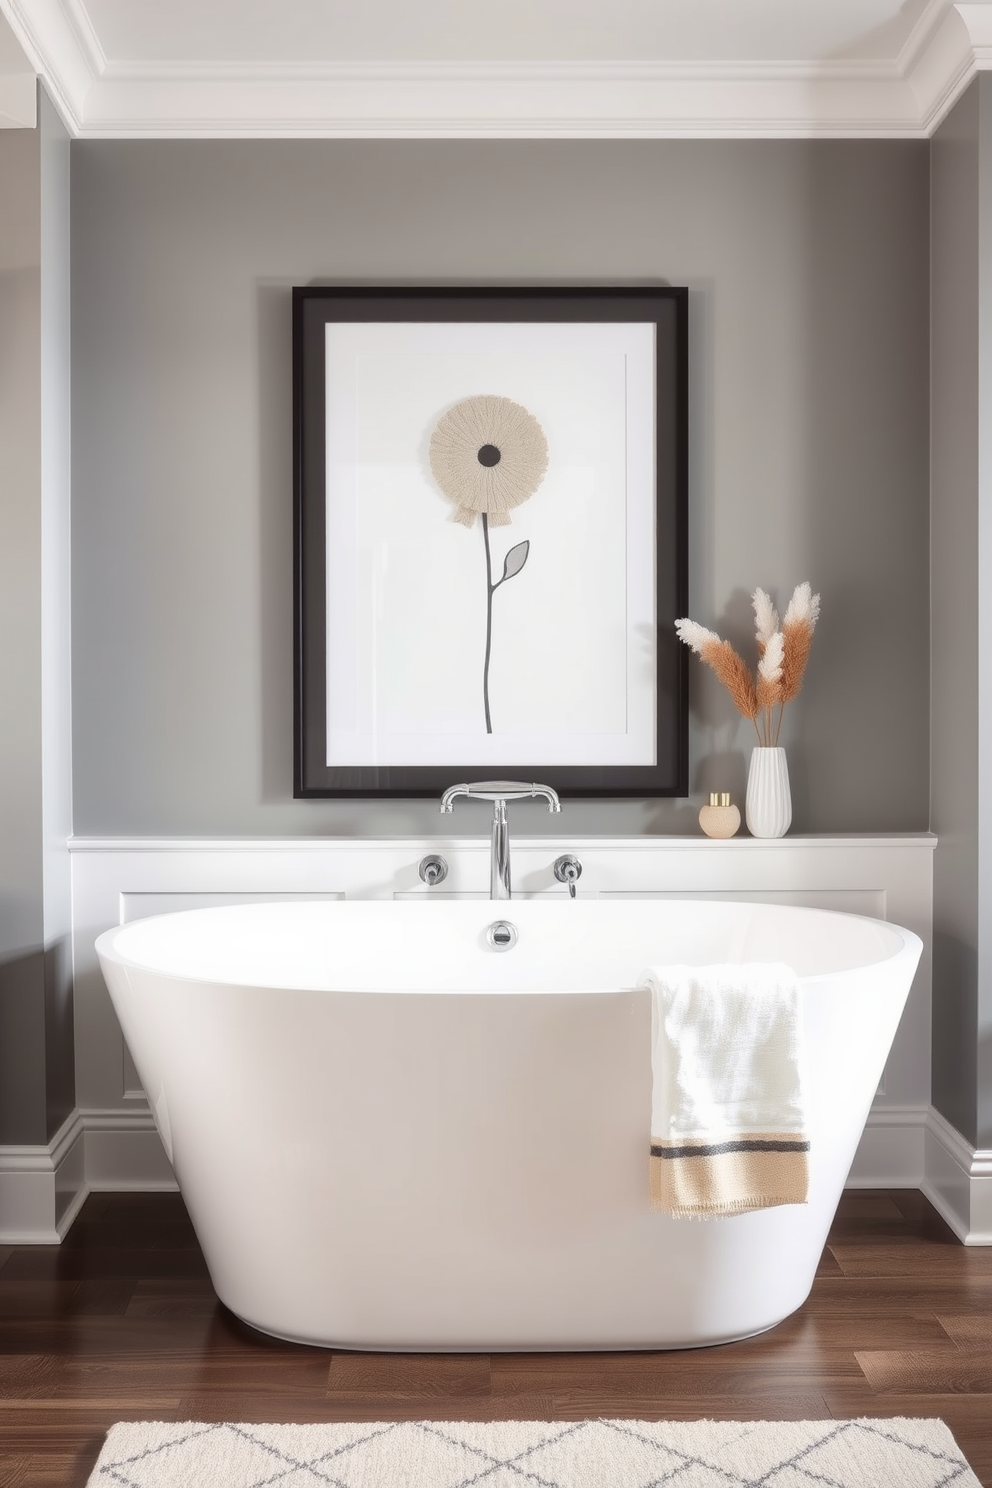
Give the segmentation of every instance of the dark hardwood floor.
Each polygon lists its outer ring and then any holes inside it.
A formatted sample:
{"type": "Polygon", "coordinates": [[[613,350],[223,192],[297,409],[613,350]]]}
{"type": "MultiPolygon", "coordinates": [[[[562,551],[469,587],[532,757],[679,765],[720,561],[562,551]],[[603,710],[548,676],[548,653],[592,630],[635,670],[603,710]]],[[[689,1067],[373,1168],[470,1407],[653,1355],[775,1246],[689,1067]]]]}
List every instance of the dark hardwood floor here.
{"type": "Polygon", "coordinates": [[[5,1488],[83,1488],[109,1424],[124,1419],[298,1421],[382,1419],[578,1418],[593,1417],[781,1419],[868,1416],[939,1416],[947,1422],[984,1486],[992,1488],[992,1249],[962,1247],[921,1195],[907,1190],[846,1193],[809,1299],[801,1310],[769,1333],[740,1343],[677,1353],[518,1355],[384,1355],[328,1351],[279,1343],[242,1326],[216,1300],[182,1202],[176,1194],[91,1195],[62,1247],[0,1247],[0,1483],[5,1488]]]}

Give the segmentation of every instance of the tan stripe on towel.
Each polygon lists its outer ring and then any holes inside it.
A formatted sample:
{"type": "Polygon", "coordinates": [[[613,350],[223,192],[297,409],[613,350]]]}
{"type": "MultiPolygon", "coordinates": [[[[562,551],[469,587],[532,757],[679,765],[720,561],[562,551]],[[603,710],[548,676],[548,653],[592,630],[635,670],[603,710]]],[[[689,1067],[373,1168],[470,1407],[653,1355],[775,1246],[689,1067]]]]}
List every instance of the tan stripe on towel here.
{"type": "Polygon", "coordinates": [[[740,1140],[751,1150],[716,1151],[700,1141],[653,1140],[649,1167],[651,1208],[682,1217],[724,1215],[789,1204],[804,1204],[808,1197],[808,1142],[796,1133],[750,1133],[740,1140]]]}

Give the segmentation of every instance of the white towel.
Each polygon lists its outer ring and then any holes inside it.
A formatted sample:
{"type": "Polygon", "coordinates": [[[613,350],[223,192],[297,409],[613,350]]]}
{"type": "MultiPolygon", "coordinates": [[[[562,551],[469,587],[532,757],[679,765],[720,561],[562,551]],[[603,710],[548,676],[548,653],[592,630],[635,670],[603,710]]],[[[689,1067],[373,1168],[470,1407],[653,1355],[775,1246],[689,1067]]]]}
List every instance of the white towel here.
{"type": "Polygon", "coordinates": [[[650,1172],[651,1207],[679,1216],[708,1217],[807,1201],[808,1157],[799,981],[786,964],[742,963],[651,968],[640,979],[652,992],[652,1106],[650,1172]]]}

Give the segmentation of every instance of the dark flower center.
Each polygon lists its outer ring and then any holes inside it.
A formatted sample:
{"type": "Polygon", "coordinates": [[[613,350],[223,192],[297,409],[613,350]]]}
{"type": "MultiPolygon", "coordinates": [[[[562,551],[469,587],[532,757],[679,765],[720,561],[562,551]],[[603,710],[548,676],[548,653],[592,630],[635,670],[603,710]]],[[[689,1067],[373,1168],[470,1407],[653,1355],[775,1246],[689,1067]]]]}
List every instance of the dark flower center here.
{"type": "Polygon", "coordinates": [[[501,452],[498,447],[492,444],[485,444],[478,451],[477,459],[483,466],[490,467],[495,466],[501,460],[501,452]]]}

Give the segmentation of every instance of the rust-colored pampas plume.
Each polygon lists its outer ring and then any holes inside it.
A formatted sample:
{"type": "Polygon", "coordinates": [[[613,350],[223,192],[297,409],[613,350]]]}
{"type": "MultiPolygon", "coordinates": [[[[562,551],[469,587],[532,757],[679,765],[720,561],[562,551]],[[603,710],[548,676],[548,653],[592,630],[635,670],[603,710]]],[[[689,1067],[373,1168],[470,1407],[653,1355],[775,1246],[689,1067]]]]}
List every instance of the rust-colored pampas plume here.
{"type": "Polygon", "coordinates": [[[784,648],[782,668],[781,699],[783,703],[793,700],[801,689],[820,606],[820,595],[812,595],[809,581],[796,587],[785,616],[782,629],[784,648]]]}
{"type": "Polygon", "coordinates": [[[759,706],[754,681],[747,666],[728,641],[724,641],[715,633],[688,619],[680,619],[675,622],[677,632],[681,640],[691,647],[712,669],[729,692],[736,707],[743,716],[752,720],[756,718],[759,706]]]}

